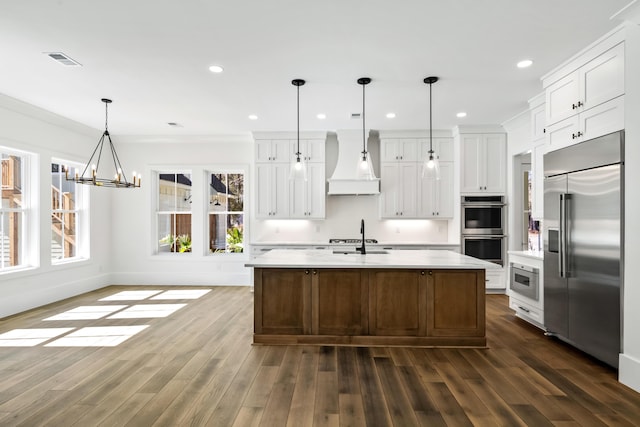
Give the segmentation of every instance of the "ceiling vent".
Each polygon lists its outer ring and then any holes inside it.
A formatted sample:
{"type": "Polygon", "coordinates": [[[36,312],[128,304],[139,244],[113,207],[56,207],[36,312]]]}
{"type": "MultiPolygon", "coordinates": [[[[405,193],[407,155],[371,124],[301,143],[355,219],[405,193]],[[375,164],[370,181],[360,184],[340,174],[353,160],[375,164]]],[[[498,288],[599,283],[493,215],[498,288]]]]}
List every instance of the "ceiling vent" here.
{"type": "Polygon", "coordinates": [[[82,66],[81,64],[74,60],[69,57],[63,53],[59,52],[51,52],[49,53],[44,53],[48,56],[57,62],[65,66],[74,67],[78,66],[82,66]]]}

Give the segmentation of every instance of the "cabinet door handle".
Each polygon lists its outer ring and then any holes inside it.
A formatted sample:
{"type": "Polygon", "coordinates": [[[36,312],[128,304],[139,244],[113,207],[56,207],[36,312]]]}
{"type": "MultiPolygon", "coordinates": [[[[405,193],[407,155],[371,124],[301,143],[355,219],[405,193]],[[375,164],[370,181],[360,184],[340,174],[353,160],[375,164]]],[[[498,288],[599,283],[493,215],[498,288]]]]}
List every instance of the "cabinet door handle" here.
{"type": "Polygon", "coordinates": [[[421,275],[424,276],[425,275],[425,271],[421,271],[421,275]]]}
{"type": "Polygon", "coordinates": [[[581,101],[578,101],[577,106],[580,107],[584,105],[581,101]]]}
{"type": "Polygon", "coordinates": [[[583,136],[583,133],[579,131],[577,134],[577,137],[579,137],[583,136]]]}
{"type": "Polygon", "coordinates": [[[305,275],[308,275],[309,274],[309,270],[305,270],[305,275]]]}
{"type": "Polygon", "coordinates": [[[313,270],[313,275],[317,275],[317,270],[313,270]]]}
{"type": "Polygon", "coordinates": [[[530,313],[530,310],[524,307],[520,306],[518,306],[519,309],[527,313],[530,313]]]}

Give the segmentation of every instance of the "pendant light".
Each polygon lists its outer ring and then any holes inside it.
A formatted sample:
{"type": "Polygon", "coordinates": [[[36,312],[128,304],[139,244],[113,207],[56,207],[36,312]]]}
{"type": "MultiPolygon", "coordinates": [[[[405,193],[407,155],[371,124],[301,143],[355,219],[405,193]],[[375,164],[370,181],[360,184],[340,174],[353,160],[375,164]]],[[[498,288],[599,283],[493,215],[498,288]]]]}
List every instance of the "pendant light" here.
{"type": "Polygon", "coordinates": [[[359,159],[358,162],[356,177],[363,180],[374,180],[375,178],[373,167],[370,155],[367,150],[367,141],[365,128],[365,86],[371,82],[371,78],[363,77],[357,80],[358,84],[362,85],[362,99],[363,103],[362,110],[363,138],[363,150],[359,159]]]}
{"type": "Polygon", "coordinates": [[[438,77],[431,76],[424,79],[424,83],[429,85],[429,151],[428,151],[423,164],[422,177],[425,178],[440,180],[440,167],[438,157],[434,155],[433,147],[432,124],[432,85],[438,81],[438,77]]]}
{"type": "Polygon", "coordinates": [[[295,79],[291,82],[297,89],[297,150],[295,154],[296,158],[292,161],[290,173],[289,178],[290,180],[305,181],[307,180],[306,165],[304,161],[301,157],[300,146],[299,113],[300,112],[299,105],[299,93],[300,87],[306,83],[305,80],[299,79],[295,79]]]}
{"type": "Polygon", "coordinates": [[[104,98],[100,100],[105,103],[105,130],[81,174],[76,171],[73,177],[69,177],[69,169],[65,166],[65,177],[67,181],[73,181],[79,184],[85,184],[104,187],[129,188],[133,188],[140,187],[141,181],[141,175],[136,175],[135,171],[132,174],[133,181],[129,182],[126,177],[108,131],[108,106],[113,100],[104,98]],[[114,178],[109,178],[100,177],[99,172],[100,162],[105,140],[105,136],[108,140],[109,144],[109,149],[113,162],[113,168],[114,178]],[[95,164],[93,161],[97,153],[97,158],[95,164]],[[90,175],[86,174],[91,167],[90,175]]]}

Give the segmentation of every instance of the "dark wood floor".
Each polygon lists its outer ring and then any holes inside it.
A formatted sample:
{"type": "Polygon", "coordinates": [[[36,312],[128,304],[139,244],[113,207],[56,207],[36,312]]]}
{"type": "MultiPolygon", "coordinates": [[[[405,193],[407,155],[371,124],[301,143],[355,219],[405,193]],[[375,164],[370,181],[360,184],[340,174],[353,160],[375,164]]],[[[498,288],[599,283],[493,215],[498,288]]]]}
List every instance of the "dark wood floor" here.
{"type": "Polygon", "coordinates": [[[101,298],[123,290],[150,289],[141,287],[109,287],[0,321],[0,335],[13,329],[123,325],[151,325],[117,347],[0,347],[0,425],[5,426],[255,426],[437,426],[441,425],[512,426],[636,426],[640,425],[640,395],[617,382],[615,371],[552,338],[544,337],[541,331],[514,317],[507,307],[507,297],[498,295],[487,296],[487,321],[488,349],[442,349],[252,346],[252,295],[247,288],[217,287],[198,300],[123,302],[97,302],[101,298]],[[41,321],[45,318],[81,305],[164,303],[188,304],[168,317],[153,319],[70,321],[41,321]]]}

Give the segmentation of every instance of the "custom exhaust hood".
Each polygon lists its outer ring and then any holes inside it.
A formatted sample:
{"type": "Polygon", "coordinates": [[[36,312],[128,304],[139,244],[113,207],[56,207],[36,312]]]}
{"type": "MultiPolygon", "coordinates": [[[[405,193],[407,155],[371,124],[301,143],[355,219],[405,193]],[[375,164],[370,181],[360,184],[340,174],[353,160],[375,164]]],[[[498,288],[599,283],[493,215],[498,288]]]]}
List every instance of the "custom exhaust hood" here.
{"type": "Polygon", "coordinates": [[[356,195],[379,194],[380,182],[380,178],[366,179],[358,178],[358,162],[362,155],[362,130],[337,130],[338,148],[338,158],[336,167],[332,175],[328,180],[329,187],[328,191],[328,195],[356,195]]]}

